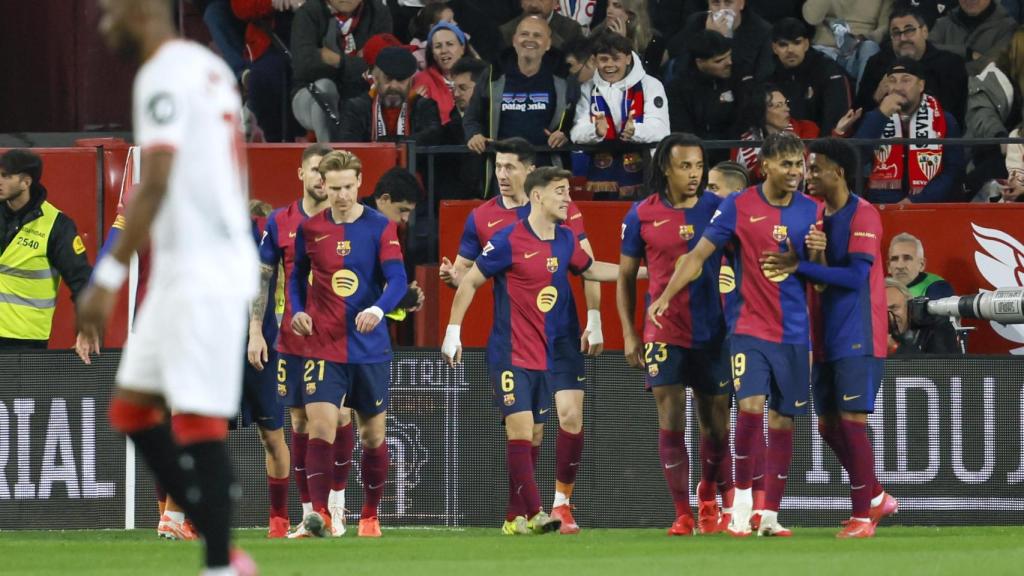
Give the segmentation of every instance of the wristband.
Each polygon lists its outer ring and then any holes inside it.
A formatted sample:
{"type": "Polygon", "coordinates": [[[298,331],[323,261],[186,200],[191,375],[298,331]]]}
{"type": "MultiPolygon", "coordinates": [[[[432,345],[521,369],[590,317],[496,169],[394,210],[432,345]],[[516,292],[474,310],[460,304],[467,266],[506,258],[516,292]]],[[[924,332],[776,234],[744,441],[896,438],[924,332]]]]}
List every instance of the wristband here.
{"type": "Polygon", "coordinates": [[[586,330],[599,330],[602,324],[601,317],[599,309],[588,309],[587,314],[587,325],[586,330]]]}
{"type": "Polygon", "coordinates": [[[93,284],[110,291],[117,291],[120,289],[128,275],[128,267],[117,260],[112,256],[108,255],[100,260],[93,271],[91,280],[93,284]]]}
{"type": "Polygon", "coordinates": [[[377,306],[372,306],[362,311],[368,313],[374,316],[379,320],[383,319],[384,314],[383,310],[377,306]]]}

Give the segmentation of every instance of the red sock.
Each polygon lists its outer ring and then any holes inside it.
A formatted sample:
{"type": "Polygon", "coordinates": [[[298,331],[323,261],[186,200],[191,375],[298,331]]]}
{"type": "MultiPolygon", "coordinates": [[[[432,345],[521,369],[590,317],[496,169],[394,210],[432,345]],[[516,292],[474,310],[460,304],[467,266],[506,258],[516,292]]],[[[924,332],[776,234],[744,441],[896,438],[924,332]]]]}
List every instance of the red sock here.
{"type": "Polygon", "coordinates": [[[311,502],[307,480],[306,463],[306,457],[309,437],[307,433],[292,432],[292,458],[295,483],[299,493],[301,503],[311,502]]]}
{"type": "Polygon", "coordinates": [[[731,450],[727,439],[725,443],[721,448],[721,458],[719,462],[716,478],[718,492],[722,498],[722,506],[728,508],[732,508],[734,482],[733,479],[733,460],[731,450]]]}
{"type": "Polygon", "coordinates": [[[288,518],[287,502],[289,478],[275,478],[268,476],[268,482],[270,505],[270,516],[275,517],[288,518]]]}
{"type": "Polygon", "coordinates": [[[735,436],[735,487],[741,489],[751,489],[758,462],[761,458],[760,448],[763,443],[763,415],[759,413],[746,412],[741,410],[738,414],[735,436]]]}
{"type": "Polygon", "coordinates": [[[842,429],[839,425],[835,426],[828,426],[825,421],[819,419],[818,426],[818,430],[819,434],[832,451],[843,468],[848,471],[850,466],[848,453],[842,429]]]}
{"type": "Polygon", "coordinates": [[[676,516],[692,516],[689,499],[689,460],[685,442],[685,433],[681,431],[672,431],[661,429],[659,433],[659,454],[663,472],[675,505],[676,516]]]}
{"type": "Polygon", "coordinates": [[[167,492],[159,482],[154,482],[154,488],[157,499],[160,503],[165,503],[167,496],[167,492]]]}
{"type": "Polygon", "coordinates": [[[377,517],[379,504],[383,495],[387,478],[389,462],[389,454],[387,441],[376,448],[363,448],[361,462],[361,478],[364,490],[364,502],[361,514],[361,518],[377,517]]]}
{"type": "Polygon", "coordinates": [[[872,447],[868,438],[865,424],[846,420],[841,420],[841,429],[847,449],[850,466],[849,470],[852,510],[853,517],[862,518],[867,518],[871,507],[872,491],[875,485],[874,462],[872,447]]]}
{"type": "MultiPolygon", "coordinates": [[[[765,460],[767,452],[767,448],[765,436],[763,432],[764,428],[763,419],[762,415],[758,433],[755,439],[756,457],[753,462],[752,488],[755,494],[759,493],[763,495],[766,489],[765,478],[765,460]]],[[[757,505],[757,499],[755,495],[755,509],[764,509],[757,505]]]]}
{"type": "Polygon", "coordinates": [[[769,441],[765,461],[765,510],[778,511],[785,488],[793,450],[793,430],[775,429],[769,428],[769,441]]]}
{"type": "Polygon", "coordinates": [[[540,453],[541,447],[539,446],[531,446],[531,460],[534,471],[536,471],[539,461],[540,457],[540,453]]]}
{"type": "Polygon", "coordinates": [[[334,468],[332,486],[332,490],[338,491],[346,489],[352,463],[352,459],[354,450],[354,441],[353,425],[350,423],[344,426],[337,426],[334,444],[334,468]]]}
{"type": "MultiPolygon", "coordinates": [[[[510,493],[517,495],[521,498],[526,517],[531,518],[540,510],[541,506],[539,494],[535,480],[531,453],[532,449],[531,442],[526,440],[508,440],[507,445],[507,465],[511,484],[510,493]]],[[[509,514],[514,507],[510,499],[509,514]]]]}
{"type": "Polygon", "coordinates": [[[697,497],[701,502],[715,500],[717,489],[716,479],[721,457],[719,443],[714,439],[709,436],[702,435],[700,447],[701,473],[701,481],[698,485],[697,497]]]}
{"type": "Polygon", "coordinates": [[[510,476],[508,476],[508,485],[509,487],[506,520],[511,521],[518,516],[525,516],[527,514],[523,500],[517,490],[516,485],[510,476]]]}
{"type": "Polygon", "coordinates": [[[584,439],[582,429],[579,433],[573,434],[560,427],[556,441],[556,478],[557,482],[568,485],[574,485],[578,473],[583,451],[584,439]]]}
{"type": "Polygon", "coordinates": [[[313,438],[308,441],[306,456],[306,478],[312,506],[315,511],[326,510],[333,472],[333,445],[325,440],[313,438]]]}

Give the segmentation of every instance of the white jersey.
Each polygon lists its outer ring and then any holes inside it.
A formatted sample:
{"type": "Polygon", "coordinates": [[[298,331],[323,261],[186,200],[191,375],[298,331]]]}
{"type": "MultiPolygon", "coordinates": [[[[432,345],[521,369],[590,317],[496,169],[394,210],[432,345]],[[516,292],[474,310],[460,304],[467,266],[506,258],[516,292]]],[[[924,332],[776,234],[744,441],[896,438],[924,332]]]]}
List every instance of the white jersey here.
{"type": "Polygon", "coordinates": [[[222,59],[198,44],[181,40],[167,41],[142,67],[135,78],[133,111],[136,143],[141,149],[168,148],[175,152],[165,197],[150,232],[153,258],[150,285],[180,294],[232,294],[251,299],[258,291],[258,260],[249,217],[244,138],[240,121],[241,102],[233,73],[222,59]]]}

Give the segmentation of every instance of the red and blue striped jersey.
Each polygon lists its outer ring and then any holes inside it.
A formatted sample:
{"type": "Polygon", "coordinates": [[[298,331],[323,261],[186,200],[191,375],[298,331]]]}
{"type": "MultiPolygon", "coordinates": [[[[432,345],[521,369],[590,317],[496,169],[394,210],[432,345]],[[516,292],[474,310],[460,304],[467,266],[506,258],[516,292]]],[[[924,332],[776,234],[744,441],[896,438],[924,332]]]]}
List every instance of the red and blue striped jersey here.
{"type": "Polygon", "coordinates": [[[303,356],[335,362],[359,364],[384,362],[391,359],[391,342],[386,321],[381,321],[370,333],[357,333],[355,326],[356,315],[374,305],[385,312],[393,310],[406,293],[407,281],[396,225],[380,213],[364,206],[363,214],[352,223],[335,223],[330,209],[307,220],[299,226],[295,240],[295,262],[289,279],[292,308],[295,313],[306,311],[313,320],[313,334],[299,340],[305,342],[303,356]],[[312,272],[312,284],[307,282],[312,272]]]}
{"type": "Polygon", "coordinates": [[[592,260],[582,248],[574,232],[564,225],[557,226],[553,240],[540,240],[525,219],[493,235],[475,263],[486,278],[494,278],[495,310],[491,334],[487,346],[487,361],[493,366],[510,366],[534,370],[547,370],[552,368],[554,341],[560,334],[560,327],[576,317],[568,276],[569,272],[580,276],[591,266],[592,260]]]}
{"type": "Polygon", "coordinates": [[[805,236],[818,219],[819,205],[801,193],[794,193],[789,204],[783,207],[770,205],[763,195],[762,186],[758,185],[724,199],[703,236],[720,248],[731,242],[736,252],[734,268],[736,289],[733,297],[727,299],[726,313],[731,334],[749,335],[769,342],[802,345],[810,345],[809,322],[805,281],[796,275],[774,274],[770,277],[762,271],[759,261],[763,251],[785,251],[787,238],[802,259],[806,253],[805,236]]]}
{"type": "MultiPolygon", "coordinates": [[[[709,192],[703,194],[692,208],[681,209],[672,207],[662,194],[651,194],[648,198],[635,202],[623,221],[621,235],[621,253],[626,256],[643,259],[647,264],[649,276],[647,302],[661,294],[669,282],[679,258],[695,248],[721,201],[719,197],[709,192]]],[[[700,276],[674,297],[668,310],[661,320],[662,328],[646,320],[643,333],[644,342],[660,342],[688,348],[703,348],[721,338],[723,330],[722,309],[718,281],[722,258],[720,252],[705,260],[700,276]]]]}
{"type": "MultiPolygon", "coordinates": [[[[532,206],[529,202],[523,206],[511,208],[505,208],[503,201],[503,197],[499,195],[478,206],[471,211],[466,221],[460,243],[458,254],[464,258],[475,261],[489,240],[499,231],[516,223],[529,215],[532,206]]],[[[570,203],[568,210],[568,217],[564,224],[570,227],[580,240],[587,238],[582,214],[575,203],[570,203]]]]}
{"type": "MultiPolygon", "coordinates": [[[[303,210],[301,201],[296,201],[286,206],[275,210],[268,216],[266,226],[259,245],[259,255],[262,264],[273,267],[276,271],[279,264],[283,266],[283,274],[286,279],[291,277],[295,259],[295,239],[299,225],[309,218],[303,210]]],[[[276,346],[277,352],[301,356],[305,345],[302,338],[293,333],[290,326],[293,313],[289,284],[285,284],[285,306],[281,322],[284,328],[279,332],[276,346]]]]}

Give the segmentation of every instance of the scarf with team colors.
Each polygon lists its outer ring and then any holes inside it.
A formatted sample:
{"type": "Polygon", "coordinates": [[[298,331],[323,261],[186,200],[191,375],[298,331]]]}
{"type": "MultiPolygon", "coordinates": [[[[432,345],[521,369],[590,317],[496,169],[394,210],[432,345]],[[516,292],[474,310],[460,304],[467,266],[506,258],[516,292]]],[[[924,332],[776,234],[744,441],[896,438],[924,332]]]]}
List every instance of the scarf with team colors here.
{"type": "Polygon", "coordinates": [[[397,123],[396,134],[388,134],[387,127],[381,109],[380,100],[376,91],[376,86],[370,89],[370,95],[372,102],[372,127],[371,142],[375,142],[380,138],[391,136],[407,136],[411,134],[411,128],[409,110],[411,98],[407,98],[400,111],[397,123]]]}
{"type": "Polygon", "coordinates": [[[599,113],[603,113],[607,123],[608,127],[603,139],[607,141],[613,141],[618,139],[618,135],[625,126],[631,113],[635,123],[643,123],[644,107],[644,93],[641,80],[626,90],[622,103],[621,118],[621,126],[616,126],[614,118],[607,102],[595,83],[591,92],[592,112],[595,116],[599,113]]]}
{"type": "MultiPolygon", "coordinates": [[[[943,158],[943,146],[938,144],[924,145],[910,145],[908,155],[904,145],[880,145],[875,151],[873,168],[869,177],[870,189],[898,189],[902,187],[905,165],[909,170],[910,194],[917,194],[941,171],[943,158]]],[[[932,95],[923,94],[919,108],[909,120],[909,128],[904,134],[904,128],[898,113],[893,114],[883,131],[882,138],[946,138],[947,128],[942,107],[932,95]]]]}

